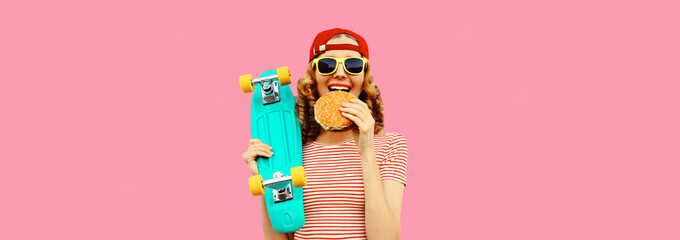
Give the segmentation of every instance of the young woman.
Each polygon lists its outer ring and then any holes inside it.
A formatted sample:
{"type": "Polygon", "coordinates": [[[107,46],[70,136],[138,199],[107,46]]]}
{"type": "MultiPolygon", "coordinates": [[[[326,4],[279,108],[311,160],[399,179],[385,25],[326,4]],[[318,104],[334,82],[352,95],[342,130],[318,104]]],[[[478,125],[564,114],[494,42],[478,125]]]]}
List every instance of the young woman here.
{"type": "MultiPolygon", "coordinates": [[[[400,234],[400,220],[403,193],[406,182],[407,158],[407,143],[402,135],[384,132],[383,107],[379,89],[374,83],[370,70],[368,48],[365,40],[359,35],[349,30],[336,28],[324,31],[317,35],[310,49],[310,61],[305,75],[298,82],[298,95],[296,111],[301,127],[303,146],[303,165],[308,180],[303,192],[303,198],[306,224],[294,234],[284,234],[273,231],[264,203],[261,197],[262,224],[266,239],[319,239],[326,238],[349,239],[398,239],[400,234]],[[359,98],[343,105],[340,110],[344,116],[355,124],[348,130],[337,132],[324,130],[314,119],[314,104],[319,98],[333,90],[346,91],[359,98]]],[[[273,153],[269,146],[256,139],[251,139],[243,157],[253,176],[257,174],[256,156],[271,157],[273,153]]]]}

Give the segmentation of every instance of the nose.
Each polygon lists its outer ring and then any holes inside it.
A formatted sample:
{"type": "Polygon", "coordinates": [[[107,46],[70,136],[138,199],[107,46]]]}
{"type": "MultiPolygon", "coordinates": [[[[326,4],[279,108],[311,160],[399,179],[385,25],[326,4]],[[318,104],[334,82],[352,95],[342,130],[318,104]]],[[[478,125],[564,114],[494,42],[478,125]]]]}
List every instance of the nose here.
{"type": "Polygon", "coordinates": [[[344,66],[342,62],[339,62],[337,68],[338,68],[333,75],[334,78],[338,78],[340,79],[347,78],[347,72],[346,74],[344,66]]]}

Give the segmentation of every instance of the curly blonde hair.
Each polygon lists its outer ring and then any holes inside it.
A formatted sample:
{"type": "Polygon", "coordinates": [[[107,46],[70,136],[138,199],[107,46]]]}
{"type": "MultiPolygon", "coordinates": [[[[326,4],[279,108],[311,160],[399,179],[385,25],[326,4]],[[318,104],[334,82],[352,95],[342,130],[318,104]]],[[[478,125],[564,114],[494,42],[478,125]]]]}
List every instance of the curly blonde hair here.
{"type": "MultiPolygon", "coordinates": [[[[303,144],[314,141],[321,132],[321,126],[316,122],[314,112],[314,105],[320,96],[317,89],[317,82],[315,76],[315,66],[311,61],[304,76],[299,79],[297,87],[298,95],[295,108],[296,114],[301,127],[302,140],[303,144]]],[[[370,69],[370,63],[367,62],[364,74],[364,81],[359,99],[365,102],[372,113],[375,123],[374,134],[384,133],[384,127],[383,104],[380,91],[374,82],[370,69]]]]}

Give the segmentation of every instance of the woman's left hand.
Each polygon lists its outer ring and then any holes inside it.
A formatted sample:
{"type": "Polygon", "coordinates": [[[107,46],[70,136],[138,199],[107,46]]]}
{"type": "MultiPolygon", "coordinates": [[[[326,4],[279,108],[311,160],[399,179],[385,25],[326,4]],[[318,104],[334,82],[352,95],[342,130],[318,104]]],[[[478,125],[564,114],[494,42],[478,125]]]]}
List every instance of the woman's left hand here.
{"type": "Polygon", "coordinates": [[[372,146],[374,132],[375,120],[372,115],[371,111],[368,107],[366,103],[358,99],[351,99],[349,103],[343,103],[340,109],[343,116],[349,119],[354,122],[358,129],[359,133],[359,138],[357,144],[360,150],[365,147],[372,146]]]}

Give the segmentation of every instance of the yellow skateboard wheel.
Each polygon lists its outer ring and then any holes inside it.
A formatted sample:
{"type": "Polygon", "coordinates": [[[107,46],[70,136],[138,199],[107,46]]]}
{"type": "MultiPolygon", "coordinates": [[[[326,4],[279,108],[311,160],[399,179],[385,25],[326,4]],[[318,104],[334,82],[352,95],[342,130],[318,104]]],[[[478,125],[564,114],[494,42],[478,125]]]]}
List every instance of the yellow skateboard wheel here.
{"type": "Polygon", "coordinates": [[[307,181],[304,168],[301,166],[297,166],[299,167],[295,167],[291,168],[291,175],[293,184],[295,188],[302,187],[307,185],[307,181]]]}
{"type": "Polygon", "coordinates": [[[254,196],[263,195],[264,193],[264,189],[262,184],[263,178],[261,175],[254,175],[256,176],[251,176],[249,179],[249,185],[251,193],[254,196]]]}
{"type": "Polygon", "coordinates": [[[255,91],[251,83],[252,77],[252,75],[251,74],[247,74],[239,77],[239,81],[241,89],[244,92],[242,93],[247,93],[255,91]]]}
{"type": "Polygon", "coordinates": [[[289,68],[286,66],[282,67],[277,68],[277,73],[279,81],[281,85],[287,85],[291,83],[291,77],[289,68]]]}

